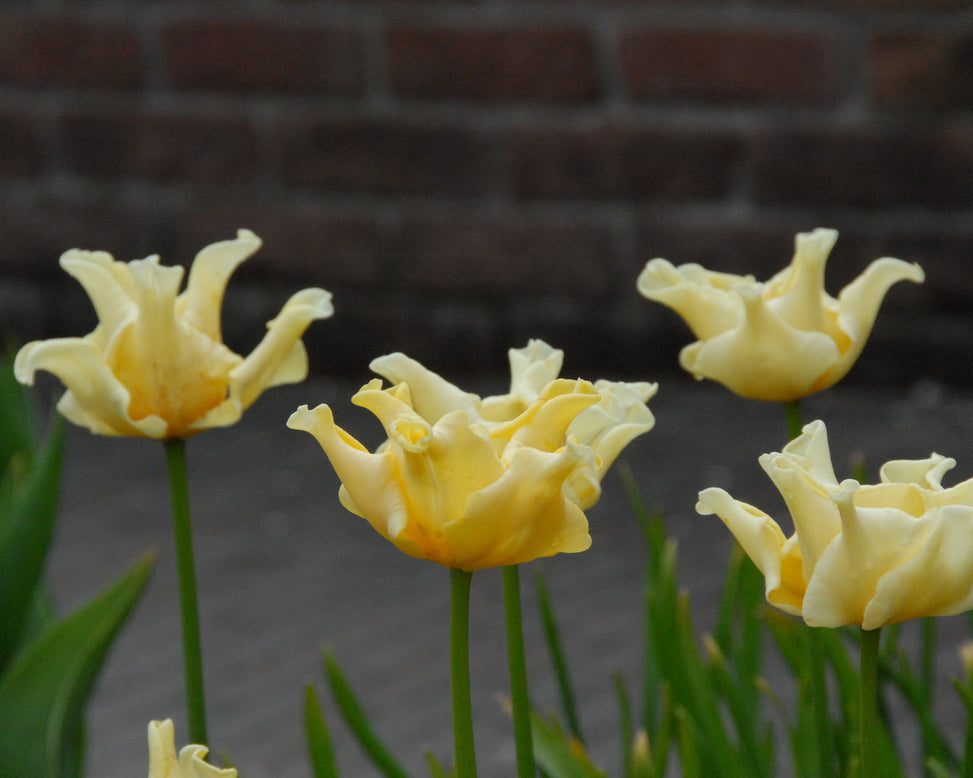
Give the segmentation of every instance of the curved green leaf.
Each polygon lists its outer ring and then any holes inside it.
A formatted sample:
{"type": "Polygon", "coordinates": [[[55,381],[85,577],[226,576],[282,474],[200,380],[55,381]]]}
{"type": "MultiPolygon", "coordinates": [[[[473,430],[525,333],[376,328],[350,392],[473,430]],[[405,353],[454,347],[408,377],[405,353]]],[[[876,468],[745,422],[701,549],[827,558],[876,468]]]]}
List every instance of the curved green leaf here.
{"type": "Polygon", "coordinates": [[[5,774],[22,778],[69,778],[79,775],[83,745],[82,729],[84,707],[94,681],[117,633],[134,606],[148,579],[154,560],[146,558],[131,569],[118,581],[77,611],[54,624],[20,652],[0,678],[0,764],[5,774]]]}
{"type": "Polygon", "coordinates": [[[305,690],[304,711],[306,736],[313,773],[315,778],[337,778],[339,774],[336,763],[331,739],[317,695],[313,685],[307,684],[305,690]]]}
{"type": "Polygon", "coordinates": [[[0,500],[0,565],[0,670],[6,666],[24,637],[24,629],[35,607],[38,588],[41,584],[45,562],[50,544],[57,510],[63,446],[63,423],[56,419],[50,438],[21,477],[14,479],[9,471],[0,500]]]}

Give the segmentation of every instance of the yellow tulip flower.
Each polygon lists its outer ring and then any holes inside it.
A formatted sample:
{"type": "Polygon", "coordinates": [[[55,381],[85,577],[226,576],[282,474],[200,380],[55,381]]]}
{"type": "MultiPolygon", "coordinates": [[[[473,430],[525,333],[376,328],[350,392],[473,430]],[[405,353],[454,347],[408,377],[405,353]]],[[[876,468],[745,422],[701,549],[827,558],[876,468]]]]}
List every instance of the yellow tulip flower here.
{"type": "Polygon", "coordinates": [[[98,434],[148,437],[158,439],[186,438],[207,428],[232,425],[267,387],[304,380],[307,373],[307,354],[300,339],[311,321],[332,315],[331,294],[319,288],[306,289],[292,296],[269,326],[267,335],[245,360],[221,343],[220,309],[227,282],[237,266],[260,248],[261,240],[249,230],[239,230],[236,239],[213,244],[199,251],[191,268],[185,290],[179,294],[184,268],[160,266],[158,255],[124,264],[105,252],[70,250],[60,258],[61,267],[81,283],[93,303],[100,324],[88,336],[30,342],[18,352],[14,368],[18,381],[32,385],[35,372],[41,369],[55,374],[67,388],[57,407],[67,419],[98,434]]]}
{"type": "Polygon", "coordinates": [[[188,745],[181,749],[177,757],[174,742],[174,727],[171,719],[160,722],[152,721],[148,726],[149,766],[148,778],[237,778],[238,772],[234,768],[220,769],[206,762],[205,757],[208,752],[207,747],[202,745],[188,745]]]}
{"type": "MultiPolygon", "coordinates": [[[[425,403],[418,411],[428,420],[435,421],[445,412],[463,409],[471,420],[483,421],[495,439],[504,439],[509,429],[519,429],[522,423],[521,415],[541,397],[552,382],[557,381],[563,362],[563,352],[540,340],[530,340],[525,348],[508,350],[511,372],[511,387],[507,394],[481,398],[463,391],[415,361],[400,353],[388,355],[372,360],[371,369],[393,383],[405,382],[409,385],[417,402],[425,403]]],[[[595,470],[576,474],[570,481],[583,508],[591,507],[600,497],[600,481],[623,448],[636,437],[652,429],[656,420],[646,404],[657,392],[658,384],[645,382],[616,382],[598,379],[593,386],[599,397],[598,402],[582,410],[568,425],[565,437],[592,448],[599,458],[595,470]]],[[[553,450],[563,444],[559,439],[547,442],[545,450],[553,450]]],[[[531,445],[544,448],[544,442],[535,439],[531,445]]]]}
{"type": "Polygon", "coordinates": [[[834,385],[850,370],[865,345],[886,292],[900,280],[924,281],[921,267],[888,257],[876,260],[835,299],[824,290],[824,266],[838,236],[835,230],[818,229],[796,236],[796,250],[791,265],[765,283],[757,283],[753,277],[713,272],[693,263],[677,267],[663,259],[651,259],[637,280],[638,290],[644,296],[674,309],[685,321],[699,340],[681,349],[680,365],[698,379],[707,378],[718,382],[745,398],[774,401],[793,401],[834,385]]]}
{"type": "MultiPolygon", "coordinates": [[[[312,410],[303,405],[288,419],[288,427],[309,432],[318,440],[343,484],[338,495],[344,507],[367,520],[381,535],[412,556],[466,571],[516,564],[557,553],[584,551],[591,543],[582,503],[598,486],[598,451],[571,435],[571,426],[584,412],[601,404],[604,395],[588,381],[554,379],[516,416],[498,421],[483,420],[481,397],[463,391],[400,353],[376,359],[371,365],[377,372],[400,380],[385,390],[380,379],[373,380],[354,395],[353,402],[373,412],[384,426],[389,438],[374,454],[335,424],[330,408],[324,404],[312,410]]],[[[614,451],[615,441],[606,433],[605,450],[614,451]]]]}
{"type": "Polygon", "coordinates": [[[973,478],[947,489],[940,484],[944,473],[955,466],[955,461],[935,454],[924,460],[890,461],[881,468],[879,484],[862,485],[853,480],[837,481],[832,466],[825,425],[818,420],[804,427],[803,433],[777,453],[762,455],[760,462],[783,496],[796,530],[786,538],[778,523],[761,510],[731,497],[723,489],[711,488],[701,491],[696,509],[701,515],[716,514],[722,519],[764,575],[767,601],[781,610],[801,617],[811,626],[857,625],[868,631],[912,618],[956,614],[973,608],[973,478]]]}

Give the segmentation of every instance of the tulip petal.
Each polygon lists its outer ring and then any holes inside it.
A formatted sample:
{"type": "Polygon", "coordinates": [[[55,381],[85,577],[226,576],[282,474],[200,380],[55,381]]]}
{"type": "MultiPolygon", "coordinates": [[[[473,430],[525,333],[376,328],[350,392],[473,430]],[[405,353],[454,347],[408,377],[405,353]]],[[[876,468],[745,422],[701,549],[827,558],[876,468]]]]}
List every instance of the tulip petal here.
{"type": "Polygon", "coordinates": [[[854,344],[864,344],[870,333],[882,302],[891,287],[900,281],[907,280],[917,283],[924,282],[924,272],[919,265],[888,257],[884,257],[873,261],[862,274],[842,290],[838,298],[840,306],[839,325],[854,344]]]}
{"type": "Polygon", "coordinates": [[[576,437],[578,441],[593,448],[601,459],[601,469],[607,470],[624,448],[636,437],[651,430],[656,422],[654,416],[646,404],[657,392],[659,384],[643,382],[630,383],[599,380],[594,385],[600,397],[598,404],[583,410],[569,425],[567,434],[576,437]]]}
{"type": "Polygon", "coordinates": [[[465,392],[418,362],[399,352],[372,359],[369,368],[394,384],[404,383],[409,386],[415,402],[414,408],[424,419],[433,424],[446,414],[458,410],[464,411],[472,422],[480,418],[480,399],[477,395],[465,392]]]}
{"type": "Polygon", "coordinates": [[[650,261],[639,276],[637,282],[638,291],[646,298],[663,304],[677,312],[684,320],[699,340],[706,340],[739,325],[743,317],[743,307],[737,295],[731,291],[737,284],[755,281],[753,276],[744,276],[708,271],[696,264],[687,264],[676,268],[666,260],[657,258],[650,261]]]}
{"type": "Polygon", "coordinates": [[[455,552],[456,566],[468,570],[516,564],[560,553],[574,553],[586,550],[591,544],[587,520],[582,510],[565,495],[564,483],[578,467],[592,467],[594,455],[587,447],[572,444],[556,454],[519,446],[501,477],[486,487],[470,494],[463,518],[445,526],[455,552]]]}
{"type": "Polygon", "coordinates": [[[174,743],[174,726],[172,720],[168,719],[162,722],[152,721],[148,726],[149,771],[148,778],[169,778],[179,775],[179,765],[174,743]]]}
{"type": "Polygon", "coordinates": [[[160,721],[151,721],[148,727],[149,766],[148,778],[237,778],[237,770],[233,768],[219,768],[204,761],[209,749],[203,745],[188,745],[181,749],[177,758],[174,742],[174,728],[171,720],[160,721]]]}
{"type": "Polygon", "coordinates": [[[827,303],[833,301],[824,290],[825,267],[828,257],[838,238],[836,230],[818,228],[809,233],[799,233],[795,239],[795,253],[790,265],[765,284],[762,294],[770,309],[781,319],[797,329],[810,332],[828,332],[825,313],[827,303]]]}
{"type": "Polygon", "coordinates": [[[392,459],[381,454],[372,454],[357,440],[335,424],[331,410],[327,405],[320,405],[310,411],[306,405],[302,405],[287,419],[287,426],[292,429],[308,432],[318,441],[342,483],[342,487],[348,498],[341,501],[345,507],[368,521],[377,532],[390,541],[388,525],[405,523],[408,519],[401,486],[397,479],[392,459]]]}
{"type": "Polygon", "coordinates": [[[780,453],[761,455],[759,462],[782,495],[793,520],[805,567],[805,578],[810,579],[818,559],[841,529],[840,515],[830,495],[838,486],[831,461],[826,428],[819,419],[805,426],[801,435],[788,443],[780,453]]]}
{"type": "Polygon", "coordinates": [[[482,418],[495,422],[502,422],[512,420],[521,413],[535,400],[540,396],[546,386],[558,377],[563,363],[564,354],[562,350],[553,348],[541,340],[531,339],[524,349],[509,349],[508,354],[511,373],[511,382],[510,391],[506,394],[482,398],[482,418]]]}
{"type": "Polygon", "coordinates": [[[252,232],[241,228],[234,239],[210,244],[198,252],[190,269],[186,289],[177,300],[176,313],[178,318],[216,341],[222,341],[220,315],[225,290],[230,277],[240,264],[259,250],[263,242],[252,232]]]}
{"type": "Polygon", "coordinates": [[[808,395],[819,378],[838,357],[837,347],[832,339],[823,333],[799,330],[784,321],[768,308],[761,296],[759,284],[737,286],[737,291],[745,306],[745,316],[741,326],[684,348],[680,354],[680,365],[698,378],[703,377],[718,381],[741,396],[769,401],[790,401],[808,395]],[[799,360],[794,358],[795,353],[801,355],[799,360]]]}
{"type": "Polygon", "coordinates": [[[512,421],[497,424],[491,428],[492,438],[505,443],[512,441],[548,452],[560,449],[566,442],[568,428],[578,415],[600,401],[600,395],[590,382],[579,380],[557,379],[546,386],[541,396],[512,421]]]}
{"type": "MultiPolygon", "coordinates": [[[[880,577],[903,565],[917,554],[934,528],[935,521],[929,514],[918,518],[896,508],[862,508],[855,505],[854,495],[858,488],[857,483],[847,480],[833,496],[842,514],[842,531],[823,552],[808,585],[804,600],[804,620],[811,626],[835,627],[847,624],[858,624],[869,630],[882,624],[864,625],[865,609],[875,595],[880,577]]],[[[876,606],[876,613],[889,606],[880,602],[876,606]]],[[[892,595],[901,598],[907,593],[900,590],[892,595]]]]}
{"type": "Polygon", "coordinates": [[[119,332],[137,319],[138,291],[129,269],[124,263],[116,262],[111,255],[105,252],[91,252],[74,249],[64,253],[58,264],[81,284],[94,306],[99,322],[97,339],[107,350],[119,332]]]}
{"type": "Polygon", "coordinates": [[[17,355],[14,368],[16,378],[23,384],[32,384],[35,372],[39,370],[50,372],[59,378],[67,390],[58,403],[58,409],[69,421],[98,434],[120,436],[142,436],[161,439],[166,433],[166,422],[157,416],[148,415],[135,421],[128,412],[131,400],[129,392],[108,367],[99,349],[85,338],[62,338],[33,342],[24,346],[17,355]]]}
{"type": "Polygon", "coordinates": [[[862,625],[864,629],[872,629],[889,624],[920,617],[953,615],[970,609],[973,605],[973,566],[970,561],[973,550],[973,507],[966,505],[947,505],[940,510],[933,520],[933,528],[918,552],[911,558],[886,573],[879,579],[874,596],[865,609],[862,625]]]}
{"type": "Polygon", "coordinates": [[[306,377],[308,368],[306,350],[300,339],[312,321],[330,317],[333,313],[330,293],[320,288],[309,288],[293,294],[276,318],[267,323],[268,332],[257,347],[229,374],[229,396],[244,410],[250,406],[265,389],[283,384],[300,382],[306,377]]]}
{"type": "Polygon", "coordinates": [[[805,585],[800,547],[786,538],[779,525],[769,516],[753,506],[734,499],[724,490],[717,488],[707,488],[699,493],[696,511],[703,515],[717,515],[728,527],[747,554],[765,577],[765,594],[768,601],[783,611],[801,616],[805,585]]]}

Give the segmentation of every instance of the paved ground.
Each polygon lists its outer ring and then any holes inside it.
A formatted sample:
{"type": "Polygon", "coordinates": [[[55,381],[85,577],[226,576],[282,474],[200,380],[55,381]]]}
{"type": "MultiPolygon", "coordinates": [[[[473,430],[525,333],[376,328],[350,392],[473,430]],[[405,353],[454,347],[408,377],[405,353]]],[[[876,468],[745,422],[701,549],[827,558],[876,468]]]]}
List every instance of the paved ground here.
{"type": "MultiPolygon", "coordinates": [[[[340,424],[376,443],[379,425],[347,401],[357,386],[321,379],[269,392],[235,428],[204,433],[189,443],[212,747],[230,752],[247,778],[308,778],[300,710],[304,682],[323,684],[319,648],[331,644],[382,734],[416,775],[423,774],[423,750],[430,749],[448,761],[451,749],[446,658],[448,573],[434,564],[407,558],[338,504],[336,479],[315,440],[283,426],[288,414],[300,403],[331,403],[340,424]]],[[[89,776],[127,778],[146,771],[145,726],[151,718],[173,717],[180,745],[187,734],[182,709],[180,649],[164,458],[161,446],[152,442],[100,438],[75,429],[69,437],[61,519],[49,575],[62,607],[74,607],[151,547],[160,553],[149,591],[108,661],[90,711],[89,776]]],[[[658,426],[628,449],[624,458],[634,470],[648,503],[665,509],[669,528],[681,542],[680,567],[702,629],[709,625],[731,539],[717,519],[700,517],[692,511],[698,489],[716,484],[761,507],[777,510],[780,498],[757,464],[758,454],[780,448],[786,438],[780,407],[738,400],[720,388],[673,376],[651,403],[658,426]]],[[[561,619],[594,757],[611,768],[618,764],[611,674],[618,669],[637,688],[643,548],[617,475],[609,474],[601,502],[589,512],[594,545],[588,552],[524,566],[525,610],[533,697],[541,705],[554,705],[555,695],[539,632],[530,575],[537,566],[545,570],[561,619]]],[[[839,387],[806,401],[805,417],[827,420],[839,475],[857,451],[876,464],[892,458],[919,458],[937,450],[960,461],[951,483],[973,475],[973,396],[928,383],[879,391],[839,387]]],[[[506,687],[499,572],[486,570],[473,577],[472,671],[481,776],[502,778],[513,774],[510,728],[497,700],[506,687]]],[[[355,778],[373,775],[331,710],[343,774],[355,778]]],[[[958,671],[954,639],[943,640],[943,682],[958,671]]],[[[944,716],[960,721],[958,706],[948,692],[943,694],[944,716]]],[[[488,394],[501,388],[487,380],[463,387],[488,394]]],[[[965,636],[965,619],[951,619],[942,628],[965,636]]]]}

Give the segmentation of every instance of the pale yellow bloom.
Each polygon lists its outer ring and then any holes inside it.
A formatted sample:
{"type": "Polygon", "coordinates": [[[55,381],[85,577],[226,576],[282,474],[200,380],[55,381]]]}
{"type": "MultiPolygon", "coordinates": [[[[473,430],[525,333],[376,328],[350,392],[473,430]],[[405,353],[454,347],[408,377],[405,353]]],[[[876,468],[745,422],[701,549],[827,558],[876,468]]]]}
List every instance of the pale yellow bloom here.
{"type": "Polygon", "coordinates": [[[917,617],[958,614],[973,607],[973,478],[946,489],[940,483],[945,472],[955,466],[955,461],[933,453],[928,459],[891,461],[880,469],[880,484],[862,485],[850,479],[839,482],[834,475],[824,423],[817,421],[806,426],[802,434],[777,453],[762,455],[760,462],[783,496],[796,530],[788,539],[776,521],[759,509],[735,499],[722,489],[710,488],[699,493],[698,513],[719,515],[764,575],[767,601],[786,612],[801,616],[810,626],[858,625],[868,630],[917,617]]]}
{"type": "MultiPolygon", "coordinates": [[[[319,441],[342,483],[338,498],[347,509],[369,521],[373,528],[407,554],[468,571],[523,562],[561,552],[580,552],[590,547],[587,520],[564,482],[578,469],[595,465],[595,453],[588,447],[569,443],[556,452],[544,451],[510,440],[499,455],[485,425],[470,422],[464,410],[452,411],[430,423],[416,411],[406,383],[383,390],[377,378],[354,395],[353,402],[373,412],[383,424],[390,439],[375,453],[369,453],[363,445],[335,424],[330,408],[323,404],[312,410],[303,405],[288,419],[288,427],[309,432],[319,441]]],[[[562,437],[568,421],[554,414],[546,433],[562,437]]],[[[597,394],[592,391],[579,397],[597,402],[597,394]]]]}
{"type": "MultiPolygon", "coordinates": [[[[400,352],[372,360],[371,369],[393,383],[405,382],[409,384],[419,412],[429,421],[434,421],[448,411],[464,410],[471,421],[482,421],[496,440],[507,440],[509,430],[522,427],[522,415],[541,398],[552,382],[557,382],[563,363],[563,351],[553,348],[541,340],[531,340],[524,349],[509,349],[511,384],[509,393],[481,398],[460,389],[400,352]]],[[[599,400],[579,412],[567,427],[566,438],[591,447],[599,457],[595,469],[580,471],[570,480],[582,507],[591,507],[600,497],[600,481],[624,447],[636,437],[652,429],[656,420],[646,404],[657,392],[658,384],[645,382],[617,382],[598,380],[593,384],[599,400]]],[[[530,443],[535,447],[553,450],[561,446],[564,441],[535,439],[530,443]]]]}
{"type": "Polygon", "coordinates": [[[627,393],[613,405],[610,396],[587,381],[552,378],[516,412],[501,419],[483,419],[484,400],[457,387],[400,353],[373,360],[372,368],[395,383],[385,390],[377,378],[354,395],[353,402],[372,411],[384,425],[388,439],[374,454],[334,423],[330,408],[323,405],[311,410],[302,405],[288,420],[288,427],[309,432],[318,440],[343,483],[339,493],[343,506],[366,519],[378,532],[408,554],[467,571],[520,563],[539,557],[586,550],[591,542],[583,508],[595,501],[602,464],[595,444],[611,455],[617,454],[621,437],[638,435],[631,428],[647,429],[644,416],[629,410],[627,393]],[[604,404],[604,408],[580,429],[592,440],[582,441],[570,431],[581,415],[604,404]],[[605,419],[617,418],[624,431],[613,435],[605,419]]]}
{"type": "Polygon", "coordinates": [[[88,336],[30,342],[18,352],[14,369],[18,381],[32,385],[36,370],[54,373],[67,388],[57,407],[67,419],[100,434],[182,439],[208,428],[232,425],[267,387],[302,381],[307,375],[307,356],[301,338],[311,321],[332,315],[331,294],[319,288],[306,289],[292,296],[269,326],[263,341],[244,359],[222,344],[220,311],[226,284],[236,267],[259,249],[261,242],[251,231],[239,230],[236,239],[213,244],[199,251],[191,268],[185,290],[179,294],[184,268],[161,266],[156,256],[123,264],[104,252],[70,250],[60,258],[61,267],[80,282],[91,299],[100,323],[88,336]]]}
{"type": "Polygon", "coordinates": [[[238,774],[235,768],[220,769],[204,761],[209,749],[203,745],[188,745],[181,749],[177,757],[174,742],[174,726],[170,718],[161,722],[153,720],[148,726],[149,765],[148,778],[236,778],[238,774]]]}
{"type": "Polygon", "coordinates": [[[838,237],[834,230],[818,229],[796,236],[796,249],[791,265],[763,284],[752,277],[713,272],[693,263],[677,267],[663,259],[651,259],[637,280],[641,295],[671,307],[685,320],[698,340],[682,349],[679,364],[696,377],[716,380],[743,397],[761,400],[792,401],[832,386],[850,370],[863,349],[884,296],[892,285],[901,280],[924,281],[921,267],[888,257],[876,260],[835,299],[823,289],[826,260],[838,237]]]}

